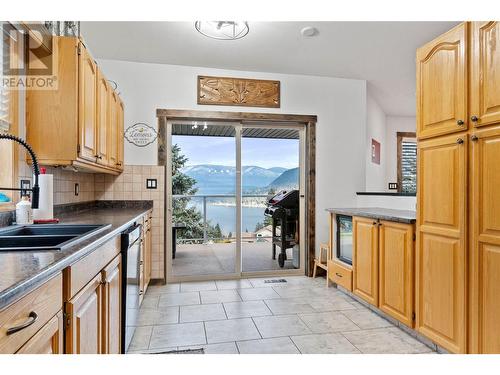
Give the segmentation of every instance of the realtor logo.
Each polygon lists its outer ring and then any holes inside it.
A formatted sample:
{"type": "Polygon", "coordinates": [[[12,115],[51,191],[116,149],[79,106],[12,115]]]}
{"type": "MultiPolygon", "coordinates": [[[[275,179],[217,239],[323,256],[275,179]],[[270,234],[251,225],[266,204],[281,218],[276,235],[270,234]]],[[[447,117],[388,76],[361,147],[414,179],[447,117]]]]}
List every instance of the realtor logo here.
{"type": "Polygon", "coordinates": [[[57,52],[53,47],[52,34],[40,23],[35,23],[31,24],[27,23],[18,24],[10,22],[2,22],[2,29],[3,40],[1,53],[2,67],[0,70],[1,87],[5,89],[14,90],[28,89],[33,90],[57,90],[57,52]]]}
{"type": "Polygon", "coordinates": [[[155,129],[148,125],[144,123],[137,123],[127,128],[124,135],[126,140],[136,146],[140,147],[144,147],[154,142],[157,138],[157,133],[155,129]]]}

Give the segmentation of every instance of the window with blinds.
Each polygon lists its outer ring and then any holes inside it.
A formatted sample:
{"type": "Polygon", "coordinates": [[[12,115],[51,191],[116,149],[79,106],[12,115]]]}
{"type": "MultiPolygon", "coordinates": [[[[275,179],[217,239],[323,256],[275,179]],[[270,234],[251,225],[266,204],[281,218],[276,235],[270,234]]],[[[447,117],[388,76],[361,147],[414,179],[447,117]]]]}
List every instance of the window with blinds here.
{"type": "Polygon", "coordinates": [[[403,139],[401,142],[401,157],[400,164],[401,172],[400,170],[401,178],[401,191],[407,193],[416,193],[417,179],[417,144],[415,139],[403,139]]]}

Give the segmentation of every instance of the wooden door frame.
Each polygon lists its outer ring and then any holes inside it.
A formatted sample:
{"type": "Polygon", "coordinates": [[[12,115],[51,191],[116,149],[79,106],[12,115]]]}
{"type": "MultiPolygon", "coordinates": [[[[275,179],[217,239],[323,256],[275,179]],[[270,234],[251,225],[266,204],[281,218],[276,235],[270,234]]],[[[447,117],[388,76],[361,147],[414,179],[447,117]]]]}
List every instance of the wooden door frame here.
{"type": "MultiPolygon", "coordinates": [[[[168,121],[198,121],[201,119],[205,120],[225,122],[246,121],[256,124],[260,123],[270,125],[275,124],[298,123],[305,126],[305,136],[306,140],[305,149],[305,175],[307,179],[305,186],[306,200],[306,215],[305,219],[306,223],[306,236],[305,269],[306,275],[311,276],[313,271],[315,252],[315,217],[316,209],[315,204],[316,156],[316,131],[317,115],[311,115],[281,114],[273,113],[234,112],[191,110],[157,109],[158,127],[158,165],[166,166],[166,149],[165,145],[166,135],[166,126],[168,121]]],[[[164,278],[167,279],[167,256],[165,253],[164,260],[164,278]]],[[[167,232],[165,229],[164,238],[164,244],[167,244],[167,232]]],[[[167,201],[166,197],[167,191],[165,191],[165,213],[167,201]]],[[[162,250],[165,252],[166,247],[162,250]]]]}

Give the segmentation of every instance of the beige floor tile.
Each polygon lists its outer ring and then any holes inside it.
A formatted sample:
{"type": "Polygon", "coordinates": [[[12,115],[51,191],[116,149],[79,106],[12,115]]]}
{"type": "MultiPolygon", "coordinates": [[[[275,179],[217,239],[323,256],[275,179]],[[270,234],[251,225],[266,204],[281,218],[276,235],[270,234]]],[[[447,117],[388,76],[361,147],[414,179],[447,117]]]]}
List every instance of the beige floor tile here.
{"type": "Polygon", "coordinates": [[[170,307],[165,307],[154,309],[146,309],[142,308],[139,313],[138,317],[137,326],[143,326],[156,325],[178,323],[179,321],[179,306],[172,306],[170,307]]]}
{"type": "Polygon", "coordinates": [[[222,304],[208,304],[204,305],[180,306],[180,323],[190,322],[205,321],[218,320],[222,320],[226,319],[226,315],[222,304]]]}
{"type": "Polygon", "coordinates": [[[148,287],[147,291],[146,296],[159,294],[174,293],[179,293],[180,291],[180,284],[178,283],[172,283],[174,284],[158,285],[153,285],[148,287]]]}
{"type": "Polygon", "coordinates": [[[141,309],[154,309],[158,308],[159,298],[160,300],[160,295],[152,295],[146,294],[146,295],[143,300],[141,305],[141,309]]]}
{"type": "Polygon", "coordinates": [[[353,345],[363,353],[376,354],[401,354],[426,353],[432,351],[428,347],[418,341],[402,331],[398,328],[394,327],[392,328],[380,328],[376,329],[345,332],[343,334],[353,345]]]}
{"type": "Polygon", "coordinates": [[[303,302],[299,299],[272,299],[270,300],[266,300],[265,302],[274,315],[284,315],[302,313],[314,312],[315,310],[308,304],[303,302]]]}
{"type": "Polygon", "coordinates": [[[329,334],[319,334],[296,336],[292,336],[291,338],[302,354],[356,354],[361,352],[353,346],[345,337],[337,333],[331,333],[329,334]]]}
{"type": "Polygon", "coordinates": [[[242,289],[238,290],[238,294],[239,293],[243,301],[257,300],[270,299],[278,299],[281,297],[276,293],[273,288],[253,288],[251,289],[242,289]]]}
{"type": "Polygon", "coordinates": [[[193,305],[200,304],[200,297],[199,292],[188,292],[184,293],[161,294],[158,305],[160,307],[172,306],[193,305]]]}
{"type": "Polygon", "coordinates": [[[180,287],[180,291],[183,292],[203,291],[210,290],[215,290],[217,289],[215,281],[204,281],[202,282],[185,282],[181,283],[180,287]]]}
{"type": "Polygon", "coordinates": [[[360,309],[344,311],[343,312],[344,315],[351,320],[362,329],[368,329],[388,327],[394,326],[390,322],[383,318],[366,308],[360,309]]]}
{"type": "Polygon", "coordinates": [[[274,287],[273,289],[279,294],[281,298],[289,298],[308,297],[313,295],[314,293],[314,289],[310,287],[301,287],[292,286],[288,287],[274,287]]]}
{"type": "Polygon", "coordinates": [[[259,331],[263,338],[279,337],[284,336],[300,335],[312,333],[305,323],[296,315],[283,315],[281,316],[255,317],[253,319],[259,331]]]}
{"type": "Polygon", "coordinates": [[[187,323],[163,325],[153,327],[149,349],[162,348],[176,346],[184,346],[191,345],[206,344],[205,330],[202,322],[198,323],[187,323]]]}
{"type": "Polygon", "coordinates": [[[224,306],[228,319],[243,318],[248,317],[265,316],[272,315],[271,311],[263,301],[245,301],[243,302],[234,302],[224,303],[224,306]]]}
{"type": "Polygon", "coordinates": [[[358,326],[340,312],[322,312],[324,313],[298,314],[302,320],[309,328],[313,333],[326,333],[346,331],[359,330],[358,326]]]}
{"type": "Polygon", "coordinates": [[[289,337],[279,337],[277,338],[263,339],[237,342],[238,349],[241,354],[301,354],[297,348],[294,344],[289,337]]]}
{"type": "Polygon", "coordinates": [[[227,343],[223,343],[203,345],[183,347],[179,347],[178,350],[187,349],[204,349],[204,354],[239,354],[238,349],[235,342],[229,342],[227,343]]]}
{"type": "Polygon", "coordinates": [[[135,351],[139,350],[148,349],[152,333],[153,326],[147,326],[143,327],[136,327],[135,331],[128,349],[128,351],[135,351]]]}
{"type": "Polygon", "coordinates": [[[251,318],[246,318],[242,319],[236,319],[206,322],[205,326],[208,344],[215,343],[248,340],[261,338],[251,318]]]}
{"type": "Polygon", "coordinates": [[[253,287],[249,280],[245,279],[241,279],[239,280],[220,280],[216,281],[216,285],[218,290],[231,289],[240,289],[253,288],[253,287]]]}
{"type": "Polygon", "coordinates": [[[224,290],[204,291],[200,291],[201,301],[204,304],[220,303],[227,302],[241,301],[240,296],[236,290],[230,290],[224,290]]]}
{"type": "Polygon", "coordinates": [[[177,350],[177,347],[170,347],[166,348],[146,349],[140,350],[128,351],[127,354],[163,354],[163,352],[168,352],[177,350]]]}

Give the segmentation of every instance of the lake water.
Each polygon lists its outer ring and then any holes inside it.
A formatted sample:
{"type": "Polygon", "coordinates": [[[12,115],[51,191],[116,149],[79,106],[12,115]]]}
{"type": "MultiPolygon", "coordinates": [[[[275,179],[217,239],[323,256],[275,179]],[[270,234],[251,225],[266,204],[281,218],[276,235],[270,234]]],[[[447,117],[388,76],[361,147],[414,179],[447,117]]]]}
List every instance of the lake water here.
{"type": "MultiPolygon", "coordinates": [[[[236,230],[236,206],[214,205],[207,201],[207,218],[211,223],[213,225],[219,224],[224,235],[227,235],[231,232],[233,236],[235,236],[236,230]]],[[[253,232],[257,223],[263,222],[265,217],[264,215],[265,207],[242,207],[242,232],[248,231],[253,232]]],[[[199,211],[203,213],[202,202],[194,204],[199,211]]]]}

